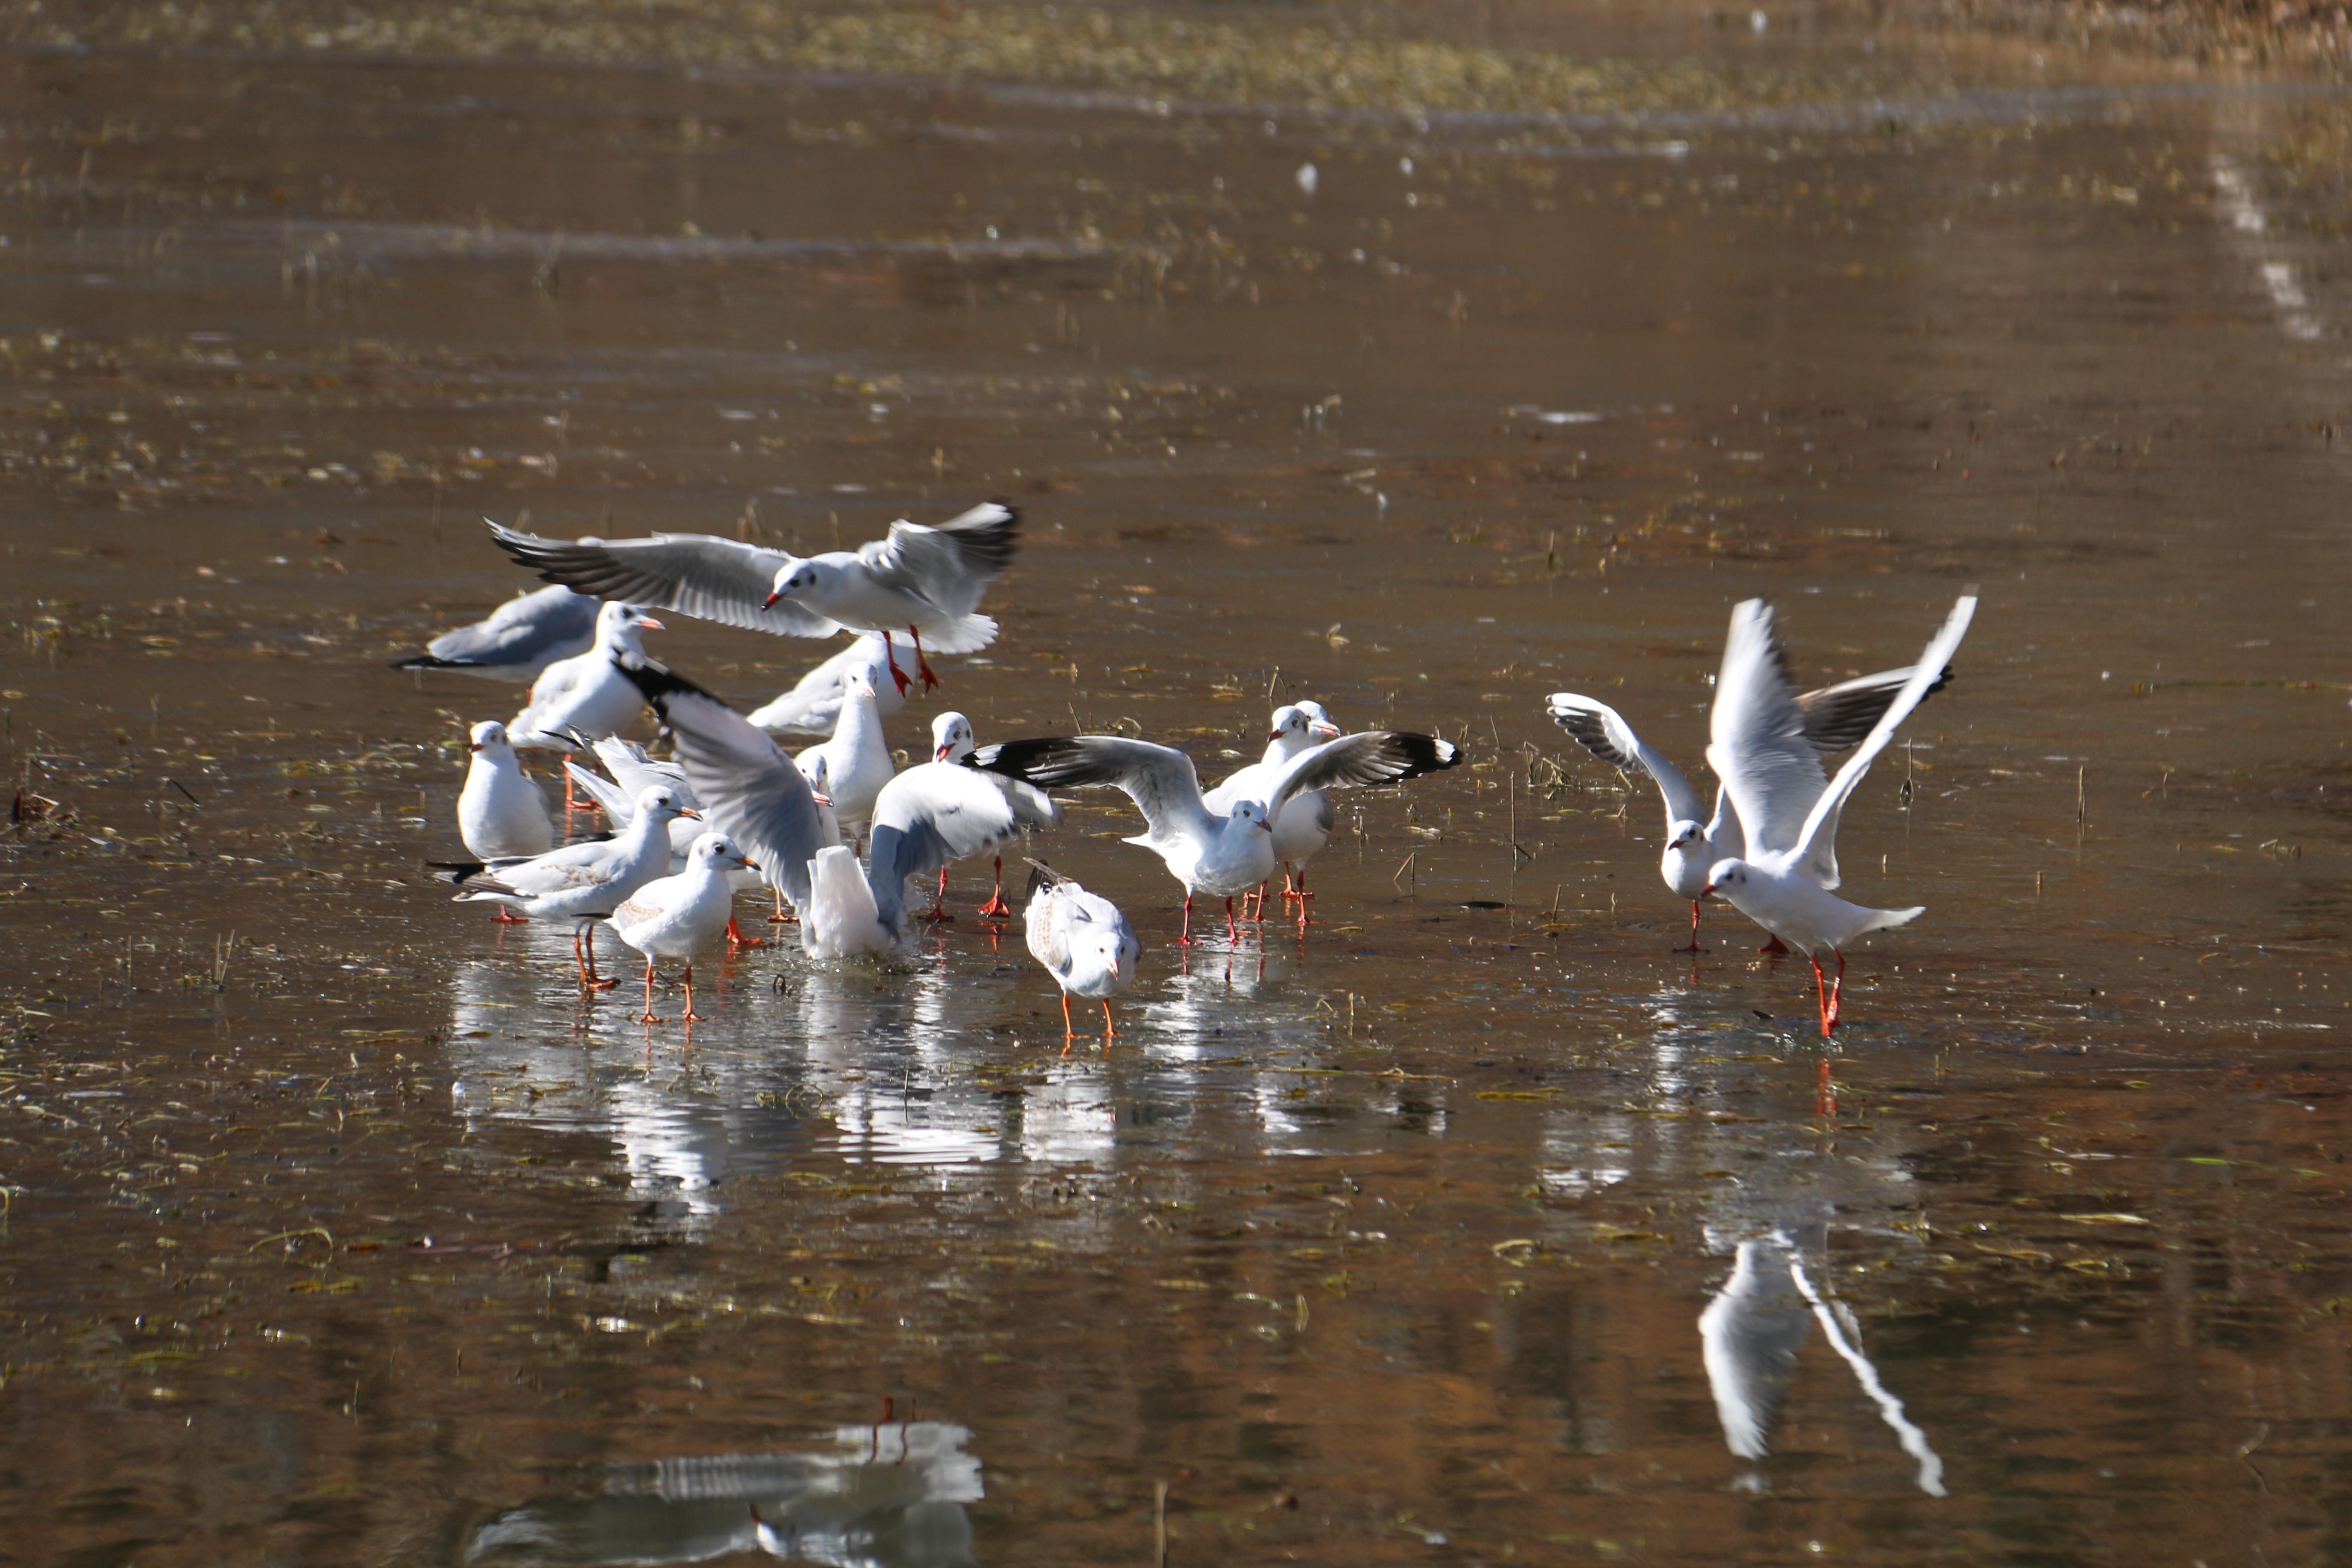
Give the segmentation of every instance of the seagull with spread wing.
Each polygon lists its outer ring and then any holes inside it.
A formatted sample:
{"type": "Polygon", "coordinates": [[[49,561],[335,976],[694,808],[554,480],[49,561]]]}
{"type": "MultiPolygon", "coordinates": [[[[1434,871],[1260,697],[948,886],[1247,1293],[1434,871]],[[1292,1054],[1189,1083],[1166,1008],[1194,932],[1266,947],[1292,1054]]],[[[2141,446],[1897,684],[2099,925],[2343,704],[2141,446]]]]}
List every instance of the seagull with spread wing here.
{"type": "MultiPolygon", "coordinates": [[[[1737,747],[1746,743],[1734,733],[1743,728],[1771,728],[1797,821],[1829,782],[1821,759],[1851,746],[1868,733],[1914,674],[1910,667],[1878,672],[1800,694],[1772,621],[1772,609],[1761,600],[1749,600],[1734,610],[1734,636],[1747,620],[1759,620],[1768,657],[1744,665],[1734,681],[1729,644],[1710,716],[1716,742],[1737,747]]],[[[1643,741],[1615,709],[1576,692],[1557,692],[1547,698],[1547,711],[1559,727],[1596,757],[1625,773],[1644,773],[1657,785],[1664,801],[1667,823],[1659,870],[1666,887],[1691,902],[1690,944],[1675,951],[1696,952],[1703,889],[1709,870],[1719,859],[1746,853],[1750,842],[1728,791],[1718,786],[1713,817],[1702,822],[1702,798],[1674,763],[1643,741]]],[[[1923,694],[1939,692],[1953,677],[1947,667],[1923,694]]],[[[1764,951],[1785,952],[1775,936],[1764,951]]]]}
{"type": "Polygon", "coordinates": [[[991,644],[998,629],[994,619],[975,613],[983,591],[1011,563],[1017,539],[1019,513],[1004,503],[990,501],[937,525],[896,521],[886,537],[853,552],[829,552],[809,558],[706,534],[665,534],[625,540],[543,538],[488,523],[498,545],[548,581],[774,635],[825,637],[845,628],[882,636],[888,672],[902,693],[909,679],[896,664],[889,639],[901,629],[912,638],[919,675],[927,689],[939,683],[924,657],[926,637],[932,651],[970,654],[991,644]]]}
{"type": "Polygon", "coordinates": [[[1399,782],[1455,766],[1461,755],[1453,743],[1414,732],[1375,731],[1332,740],[1296,756],[1259,791],[1232,803],[1224,816],[1214,815],[1204,802],[1194,766],[1183,752],[1157,743],[1110,736],[1053,737],[1017,741],[982,748],[971,754],[971,766],[1023,780],[1043,790],[1108,785],[1127,793],[1146,816],[1148,832],[1125,840],[1155,851],[1187,890],[1180,945],[1192,945],[1188,928],[1195,892],[1224,897],[1230,939],[1238,937],[1232,900],[1267,881],[1276,864],[1272,822],[1288,802],[1307,791],[1399,782]]]}
{"type": "Polygon", "coordinates": [[[1768,612],[1754,600],[1736,611],[1717,704],[1741,718],[1708,747],[1708,758],[1748,834],[1748,849],[1713,865],[1701,894],[1721,893],[1741,912],[1810,958],[1816,979],[1822,1036],[1828,1039],[1839,1023],[1845,946],[1871,931],[1903,926],[1925,910],[1878,910],[1857,905],[1834,896],[1841,882],[1834,845],[1843,806],[1901,724],[1921,701],[1964,637],[1979,600],[1971,592],[1960,597],[1905,683],[1826,788],[1815,788],[1819,760],[1786,715],[1772,717],[1777,690],[1768,612]],[[1835,983],[1825,979],[1818,955],[1826,948],[1837,961],[1835,983]]]}
{"type": "Polygon", "coordinates": [[[443,633],[428,642],[426,652],[393,661],[394,668],[450,671],[511,682],[531,682],[551,664],[588,651],[596,638],[598,599],[559,585],[526,592],[502,605],[483,620],[443,633]]]}

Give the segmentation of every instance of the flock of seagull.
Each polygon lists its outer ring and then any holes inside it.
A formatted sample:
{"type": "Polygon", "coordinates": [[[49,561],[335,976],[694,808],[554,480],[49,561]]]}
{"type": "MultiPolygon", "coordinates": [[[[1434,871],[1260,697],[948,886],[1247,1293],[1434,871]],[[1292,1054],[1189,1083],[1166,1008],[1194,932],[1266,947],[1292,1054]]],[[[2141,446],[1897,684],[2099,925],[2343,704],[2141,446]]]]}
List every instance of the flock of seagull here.
{"type": "MultiPolygon", "coordinates": [[[[570,921],[582,985],[609,989],[593,954],[599,925],[645,958],[643,1023],[653,1024],[658,963],[683,964],[684,1021],[694,1022],[693,959],[719,942],[764,946],[740,931],[735,895],[764,886],[813,958],[888,957],[910,936],[908,881],[938,874],[928,919],[940,920],[950,863],[992,855],[996,881],[982,917],[1006,918],[1002,855],[1029,833],[1059,826],[1054,791],[1101,786],[1129,795],[1147,825],[1130,842],[1153,850],[1185,889],[1181,945],[1191,945],[1194,897],[1223,898],[1229,938],[1243,919],[1258,920],[1276,868],[1305,928],[1307,866],[1332,835],[1334,789],[1400,783],[1457,765],[1458,748],[1428,733],[1382,730],[1344,733],[1317,701],[1276,710],[1263,757],[1204,792],[1190,757],[1171,747],[1111,735],[1052,736],[981,745],[963,713],[939,714],[928,760],[898,769],[883,731],[913,683],[939,684],[926,655],[979,652],[998,631],[978,603],[1015,556],[1019,515],[992,501],[936,525],[897,521],[883,540],[809,558],[706,534],[558,541],[489,524],[496,544],[551,585],[522,595],[394,666],[530,683],[529,700],[512,721],[475,723],[457,818],[470,861],[433,863],[463,900],[494,903],[500,921],[570,921]],[[745,714],[646,656],[642,634],[662,628],[656,608],[775,635],[851,639],[775,701],[745,714]],[[562,753],[565,812],[601,811],[610,834],[559,845],[558,820],[518,751],[562,753]],[[673,748],[665,761],[620,736],[650,704],[673,748]],[[776,735],[825,738],[788,754],[776,735]]],[[[1978,601],[1961,596],[1916,663],[1810,692],[1798,691],[1767,603],[1736,606],[1712,704],[1706,761],[1720,783],[1711,816],[1686,778],[1610,707],[1573,692],[1552,694],[1548,713],[1601,761],[1654,781],[1666,808],[1663,880],[1690,903],[1693,952],[1704,899],[1717,895],[1812,963],[1822,1037],[1839,1024],[1845,946],[1923,911],[1864,908],[1837,897],[1836,831],[1843,805],[1912,710],[1944,685],[1978,601]],[[1852,748],[1833,776],[1823,759],[1852,748]]],[[[1028,949],[1059,985],[1068,1041],[1073,996],[1101,1002],[1106,1039],[1117,1035],[1108,999],[1133,981],[1141,944],[1118,905],[1032,858],[1024,918],[1028,949]]]]}

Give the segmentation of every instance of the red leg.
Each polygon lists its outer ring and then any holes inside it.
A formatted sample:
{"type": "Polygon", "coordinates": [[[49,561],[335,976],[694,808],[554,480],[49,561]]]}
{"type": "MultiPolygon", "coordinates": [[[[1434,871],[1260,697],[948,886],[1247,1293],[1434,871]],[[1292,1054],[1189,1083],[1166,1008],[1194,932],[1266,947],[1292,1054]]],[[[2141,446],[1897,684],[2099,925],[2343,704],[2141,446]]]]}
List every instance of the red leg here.
{"type": "Polygon", "coordinates": [[[919,676],[926,692],[940,684],[938,678],[929,666],[922,651],[919,630],[910,625],[909,630],[915,651],[919,676]]]}
{"type": "Polygon", "coordinates": [[[1104,1036],[1106,1039],[1118,1037],[1119,1032],[1115,1029],[1109,1001],[1107,997],[1101,1000],[1105,1019],[1104,1036]]]}
{"type": "Polygon", "coordinates": [[[513,914],[500,906],[495,911],[493,917],[494,923],[506,924],[529,923],[524,918],[513,914]]]}
{"type": "Polygon", "coordinates": [[[685,1010],[681,1016],[683,1022],[689,1023],[699,1020],[701,1016],[694,1011],[692,989],[692,967],[689,963],[684,969],[683,982],[685,999],[685,1010]]]}
{"type": "Polygon", "coordinates": [[[575,926],[573,943],[576,968],[580,984],[583,991],[590,987],[591,976],[583,956],[582,937],[582,928],[575,926]]]}
{"type": "Polygon", "coordinates": [[[1838,1026],[1841,1016],[1843,979],[1845,963],[1842,951],[1832,950],[1836,960],[1836,969],[1827,1002],[1823,1025],[1823,1037],[1828,1038],[1838,1026]]]}
{"type": "Polygon", "coordinates": [[[1229,896],[1224,900],[1228,924],[1229,942],[1238,942],[1238,929],[1235,920],[1234,900],[1233,897],[1229,896]]]}
{"type": "Polygon", "coordinates": [[[1013,911],[1003,897],[1002,879],[1002,858],[999,854],[994,860],[994,883],[991,899],[977,910],[978,914],[985,918],[997,919],[1010,918],[1013,911]]]}
{"type": "Polygon", "coordinates": [[[1182,924],[1178,943],[1179,947],[1188,947],[1195,944],[1189,935],[1189,927],[1193,900],[1192,889],[1188,888],[1182,913],[1182,924]]]}
{"type": "Polygon", "coordinates": [[[1826,980],[1816,957],[1807,954],[1816,978],[1817,989],[1817,1008],[1822,1037],[1826,1039],[1831,1036],[1833,1026],[1826,980]]]}
{"type": "Polygon", "coordinates": [[[654,993],[656,972],[653,960],[649,956],[644,977],[645,994],[645,1007],[638,1021],[646,1024],[667,1021],[658,1017],[653,1013],[654,993]]]}
{"type": "Polygon", "coordinates": [[[606,990],[614,988],[618,983],[616,979],[600,977],[597,973],[594,951],[594,925],[592,921],[584,927],[586,963],[586,984],[594,989],[606,990]]]}
{"type": "Polygon", "coordinates": [[[757,948],[768,945],[767,940],[750,937],[740,931],[735,913],[730,910],[726,935],[730,947],[740,948],[747,947],[757,948]]]}
{"type": "MultiPolygon", "coordinates": [[[[563,771],[565,784],[565,800],[564,805],[566,812],[592,812],[598,809],[594,802],[577,799],[574,782],[569,766],[564,766],[563,771]]],[[[568,764],[572,754],[566,752],[563,755],[563,763],[568,764]]]]}
{"type": "Polygon", "coordinates": [[[1310,922],[1308,912],[1308,901],[1316,896],[1307,892],[1305,886],[1305,873],[1303,868],[1296,872],[1296,887],[1289,896],[1297,898],[1298,907],[1298,922],[1302,932],[1310,922]]]}
{"type": "Polygon", "coordinates": [[[1066,1043],[1061,1054],[1067,1055],[1075,1039],[1075,1029],[1071,1016],[1069,995],[1066,990],[1062,994],[1062,1008],[1065,1016],[1066,1028],[1066,1043]]]}
{"type": "Polygon", "coordinates": [[[1776,934],[1771,934],[1767,942],[1757,950],[1760,952],[1769,954],[1786,954],[1790,951],[1776,934]]]}
{"type": "Polygon", "coordinates": [[[785,911],[780,888],[772,890],[774,907],[773,911],[769,918],[769,923],[797,923],[785,911]]]}
{"type": "Polygon", "coordinates": [[[924,918],[933,923],[950,921],[954,918],[943,909],[943,901],[948,881],[948,869],[944,866],[940,869],[938,885],[932,908],[924,918]]]}
{"type": "Polygon", "coordinates": [[[1245,897],[1246,912],[1244,917],[1254,922],[1263,922],[1263,906],[1267,882],[1262,881],[1255,896],[1255,903],[1249,905],[1245,897]]]}
{"type": "Polygon", "coordinates": [[[1701,900],[1694,900],[1691,904],[1690,941],[1687,946],[1674,951],[1696,953],[1708,952],[1698,944],[1697,938],[1701,916],[1701,900]]]}
{"type": "Polygon", "coordinates": [[[884,637],[888,672],[899,694],[903,696],[910,684],[909,679],[897,664],[895,658],[895,649],[890,634],[885,633],[884,637]]]}

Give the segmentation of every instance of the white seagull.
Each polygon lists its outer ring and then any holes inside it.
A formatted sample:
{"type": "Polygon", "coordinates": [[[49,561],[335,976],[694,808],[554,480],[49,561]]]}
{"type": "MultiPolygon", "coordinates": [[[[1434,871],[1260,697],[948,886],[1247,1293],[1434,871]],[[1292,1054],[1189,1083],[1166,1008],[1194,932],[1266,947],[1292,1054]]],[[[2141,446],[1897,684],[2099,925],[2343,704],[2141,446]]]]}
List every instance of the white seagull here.
{"type": "Polygon", "coordinates": [[[713,825],[738,844],[800,913],[803,949],[821,959],[888,953],[907,934],[904,881],[952,860],[989,851],[1018,836],[1021,823],[1003,789],[965,764],[929,763],[908,769],[885,785],[872,806],[867,864],[861,877],[854,853],[830,843],[809,781],[771,739],[719,699],[666,670],[650,668],[631,673],[673,737],[675,753],[713,825]]]}
{"type": "Polygon", "coordinates": [[[1075,1034],[1068,1001],[1073,994],[1102,1001],[1106,1039],[1117,1037],[1108,998],[1131,983],[1141,945],[1127,919],[1116,905],[1039,861],[1028,859],[1032,870],[1024,918],[1027,948],[1061,987],[1066,1026],[1065,1055],[1075,1034]]]}
{"type": "Polygon", "coordinates": [[[655,787],[639,797],[634,819],[617,837],[570,845],[536,857],[493,861],[486,865],[440,865],[436,868],[460,889],[456,901],[494,901],[534,918],[573,921],[575,958],[583,984],[607,988],[613,984],[594,973],[593,921],[610,916],[624,900],[667,871],[669,860],[668,823],[678,815],[692,815],[667,787],[655,787]],[[588,931],[584,958],[582,952],[582,929],[588,931]]]}
{"type": "Polygon", "coordinates": [[[733,890],[729,873],[752,864],[722,833],[704,832],[688,851],[685,871],[648,882],[620,903],[606,922],[622,941],[646,956],[645,1007],[640,1023],[665,1022],[652,1012],[656,960],[664,957],[684,961],[684,1022],[699,1021],[692,1005],[693,956],[733,925],[733,890]]]}
{"type": "Polygon", "coordinates": [[[997,623],[975,611],[987,584],[1005,570],[1014,552],[1019,514],[1003,503],[990,501],[936,526],[897,521],[886,538],[854,552],[830,552],[808,558],[705,534],[661,534],[633,540],[551,540],[489,524],[499,545],[545,579],[599,595],[625,597],[736,626],[798,637],[831,637],[843,627],[884,636],[887,668],[902,692],[908,679],[897,665],[888,639],[902,629],[913,639],[919,675],[928,688],[938,683],[924,657],[924,638],[940,653],[973,653],[993,640],[997,623]]]}
{"type": "Polygon", "coordinates": [[[897,771],[881,724],[875,685],[863,672],[851,671],[845,680],[845,695],[832,737],[819,745],[803,749],[794,758],[803,774],[814,778],[818,758],[824,760],[824,788],[843,832],[861,842],[877,795],[897,771]]]}
{"type": "Polygon", "coordinates": [[[444,633],[429,641],[426,652],[393,661],[392,668],[451,671],[511,682],[532,681],[549,664],[586,651],[594,642],[598,599],[556,585],[525,593],[502,605],[484,620],[444,633]]]}
{"type": "MultiPolygon", "coordinates": [[[[634,721],[645,704],[625,673],[632,667],[647,663],[640,633],[662,628],[661,623],[633,605],[609,601],[598,611],[595,644],[587,653],[551,664],[533,683],[526,707],[507,726],[509,740],[519,747],[572,753],[582,736],[593,741],[610,735],[634,721]]],[[[567,776],[566,808],[575,807],[570,781],[567,776]]]]}
{"type": "Polygon", "coordinates": [[[830,735],[835,730],[844,699],[845,677],[852,671],[863,672],[877,690],[877,713],[887,721],[903,709],[907,698],[897,682],[883,686],[890,660],[887,640],[878,634],[857,634],[843,650],[809,671],[793,688],[746,715],[752,724],[772,734],[830,735]]]}
{"type": "MultiPolygon", "coordinates": [[[[1234,803],[1265,791],[1285,765],[1305,751],[1342,732],[1319,702],[1305,701],[1276,709],[1271,716],[1267,747],[1261,760],[1227,776],[1203,796],[1204,804],[1213,815],[1227,814],[1234,803]]],[[[1274,857],[1286,871],[1286,901],[1298,899],[1302,926],[1306,921],[1305,865],[1327,844],[1336,818],[1328,791],[1313,790],[1296,795],[1273,819],[1274,857]]],[[[1261,918],[1265,886],[1257,889],[1257,913],[1261,918]]]]}
{"type": "MultiPolygon", "coordinates": [[[[1639,738],[1618,710],[1581,694],[1558,691],[1547,699],[1547,712],[1560,728],[1595,756],[1624,773],[1645,773],[1659,788],[1667,820],[1659,873],[1667,887],[1691,903],[1690,942],[1678,952],[1697,952],[1702,889],[1716,861],[1746,853],[1748,843],[1728,792],[1718,786],[1713,816],[1702,824],[1702,798],[1674,764],[1639,738]]],[[[1752,679],[1777,681],[1787,700],[1772,706],[1778,719],[1793,719],[1808,745],[1789,751],[1786,769],[1792,784],[1808,775],[1815,795],[1828,784],[1820,758],[1852,746],[1871,730],[1913,674],[1910,667],[1882,671],[1799,695],[1782,647],[1770,626],[1772,610],[1760,600],[1750,600],[1734,609],[1735,628],[1744,616],[1761,615],[1768,634],[1769,662],[1745,672],[1752,679]]],[[[1727,642],[1725,674],[1720,676],[1712,711],[1717,742],[1732,743],[1721,722],[1734,714],[1724,695],[1733,688],[1727,642]]],[[[1948,667],[1926,690],[1930,696],[1948,684],[1953,673],[1948,667]]],[[[1785,951],[1775,937],[1764,951],[1785,951]]],[[[1799,821],[1811,796],[1796,809],[1799,821]]]]}
{"type": "MultiPolygon", "coordinates": [[[[476,723],[469,732],[470,764],[456,805],[460,836],[467,851],[482,860],[543,854],[553,846],[553,830],[544,793],[522,770],[502,724],[493,721],[476,723]]],[[[499,920],[514,920],[501,911],[499,920]]]]}
{"type": "Polygon", "coordinates": [[[1309,790],[1399,782],[1456,765],[1459,751],[1449,742],[1413,732],[1368,731],[1325,742],[1293,758],[1257,795],[1234,801],[1222,817],[1212,813],[1203,802],[1193,764],[1183,752],[1156,743],[1109,736],[1054,737],[1017,741],[983,748],[972,754],[972,765],[1024,780],[1040,788],[1111,786],[1129,794],[1146,817],[1150,831],[1125,840],[1154,850],[1187,889],[1181,945],[1192,945],[1189,927],[1193,894],[1203,891],[1225,898],[1230,940],[1238,936],[1232,899],[1268,880],[1275,863],[1270,821],[1294,796],[1309,790]]]}
{"type": "MultiPolygon", "coordinates": [[[[982,774],[1003,792],[1025,828],[1051,828],[1060,826],[1060,809],[1048,795],[1021,780],[996,772],[982,774]]],[[[932,726],[933,761],[960,763],[975,750],[975,731],[967,715],[950,710],[935,716],[932,726]]],[[[992,895],[975,912],[988,919],[1008,918],[1013,911],[1003,897],[1002,855],[994,857],[992,895]]],[[[932,910],[924,917],[935,922],[950,919],[942,909],[948,872],[942,866],[932,910]]]]}
{"type": "Polygon", "coordinates": [[[1710,742],[1708,757],[1748,835],[1747,854],[1726,857],[1711,868],[1702,894],[1720,893],[1747,916],[1809,957],[1816,977],[1822,1036],[1828,1039],[1839,1022],[1845,946],[1867,932],[1904,925],[1924,911],[1922,907],[1890,911],[1856,905],[1833,896],[1840,880],[1834,845],[1843,805],[1958,649],[1979,602],[1973,591],[1960,597],[1902,688],[1825,790],[1812,790],[1820,763],[1795,717],[1788,712],[1785,681],[1775,668],[1769,612],[1753,600],[1736,610],[1717,703],[1719,730],[1732,741],[1710,742]],[[1836,958],[1836,982],[1825,981],[1818,955],[1825,948],[1836,958]]]}

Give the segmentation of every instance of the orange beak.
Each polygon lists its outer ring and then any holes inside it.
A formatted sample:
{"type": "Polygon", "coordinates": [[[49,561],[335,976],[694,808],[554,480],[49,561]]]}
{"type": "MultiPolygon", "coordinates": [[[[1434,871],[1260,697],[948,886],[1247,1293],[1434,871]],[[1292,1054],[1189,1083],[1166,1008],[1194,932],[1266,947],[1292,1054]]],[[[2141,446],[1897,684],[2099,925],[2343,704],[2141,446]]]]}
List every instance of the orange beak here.
{"type": "Polygon", "coordinates": [[[703,814],[697,809],[691,808],[679,808],[677,815],[683,817],[698,820],[702,819],[703,814]]]}
{"type": "Polygon", "coordinates": [[[762,609],[772,608],[779,600],[782,596],[781,592],[772,591],[764,598],[761,605],[762,609]]]}

